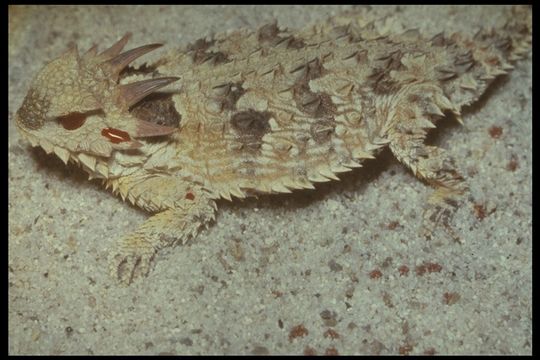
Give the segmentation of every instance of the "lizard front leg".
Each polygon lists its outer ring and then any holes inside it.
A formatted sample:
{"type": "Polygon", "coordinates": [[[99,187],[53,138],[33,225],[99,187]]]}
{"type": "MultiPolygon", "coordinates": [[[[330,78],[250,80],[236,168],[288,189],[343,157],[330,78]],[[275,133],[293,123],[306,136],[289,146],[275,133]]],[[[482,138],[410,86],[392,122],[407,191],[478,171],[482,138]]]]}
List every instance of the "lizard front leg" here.
{"type": "Polygon", "coordinates": [[[397,159],[411,169],[416,176],[430,184],[435,190],[428,198],[423,220],[423,235],[430,238],[436,226],[442,224],[455,241],[460,240],[449,225],[449,221],[462,199],[463,194],[468,190],[466,183],[458,170],[452,157],[442,148],[425,145],[426,129],[434,127],[433,121],[442,116],[442,110],[457,111],[442,93],[438,87],[430,84],[421,84],[405,90],[399,98],[416,99],[414,103],[398,101],[392,112],[393,116],[398,117],[400,121],[390,128],[388,135],[390,142],[390,149],[397,159]]]}
{"type": "MultiPolygon", "coordinates": [[[[214,219],[216,207],[215,203],[202,188],[198,187],[169,178],[151,178],[137,184],[129,189],[130,194],[138,191],[138,187],[143,186],[146,190],[137,199],[134,203],[145,208],[151,208],[165,193],[176,197],[167,201],[168,208],[162,209],[143,223],[137,230],[121,238],[111,252],[109,259],[111,276],[118,278],[122,284],[129,285],[136,277],[145,276],[149,273],[151,264],[157,252],[166,247],[184,243],[189,239],[195,237],[202,226],[214,219]],[[156,201],[149,205],[152,195],[158,196],[156,201]],[[153,194],[159,191],[159,195],[153,194]]],[[[123,183],[125,187],[129,181],[123,183]]],[[[119,192],[122,192],[122,184],[119,192]]]]}

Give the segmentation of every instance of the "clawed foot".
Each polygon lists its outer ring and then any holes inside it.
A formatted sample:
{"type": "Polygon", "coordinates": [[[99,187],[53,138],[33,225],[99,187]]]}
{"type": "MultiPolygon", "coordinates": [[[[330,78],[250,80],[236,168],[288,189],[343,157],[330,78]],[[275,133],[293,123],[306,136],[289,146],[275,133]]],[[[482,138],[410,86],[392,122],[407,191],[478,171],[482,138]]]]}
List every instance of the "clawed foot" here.
{"type": "Polygon", "coordinates": [[[128,285],[137,277],[147,276],[150,271],[151,264],[155,255],[156,251],[152,245],[132,235],[133,236],[122,240],[114,251],[112,251],[109,259],[111,275],[119,280],[124,285],[128,285]]]}

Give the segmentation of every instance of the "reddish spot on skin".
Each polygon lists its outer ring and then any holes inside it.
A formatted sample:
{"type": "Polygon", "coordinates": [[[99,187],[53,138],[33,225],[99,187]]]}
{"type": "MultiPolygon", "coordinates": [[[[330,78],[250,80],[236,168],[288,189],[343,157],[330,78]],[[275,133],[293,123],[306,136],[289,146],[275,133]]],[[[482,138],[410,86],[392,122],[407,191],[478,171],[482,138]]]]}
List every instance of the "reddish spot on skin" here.
{"type": "Polygon", "coordinates": [[[81,113],[71,113],[71,114],[57,118],[58,120],[66,130],[75,130],[81,127],[84,123],[86,119],[86,115],[81,113]]]}
{"type": "Polygon", "coordinates": [[[405,265],[403,265],[399,267],[398,270],[401,276],[407,276],[409,272],[409,268],[405,265]]]}
{"type": "Polygon", "coordinates": [[[381,277],[382,276],[382,272],[380,270],[376,269],[377,270],[374,270],[369,273],[369,277],[372,279],[377,279],[381,277]]]}
{"type": "Polygon", "coordinates": [[[111,142],[116,144],[122,142],[130,141],[131,139],[128,133],[124,131],[113,128],[105,128],[101,131],[101,135],[109,139],[111,142]]]}
{"type": "Polygon", "coordinates": [[[187,194],[186,192],[185,198],[189,200],[194,200],[195,198],[194,194],[190,192],[188,192],[187,194]]]}

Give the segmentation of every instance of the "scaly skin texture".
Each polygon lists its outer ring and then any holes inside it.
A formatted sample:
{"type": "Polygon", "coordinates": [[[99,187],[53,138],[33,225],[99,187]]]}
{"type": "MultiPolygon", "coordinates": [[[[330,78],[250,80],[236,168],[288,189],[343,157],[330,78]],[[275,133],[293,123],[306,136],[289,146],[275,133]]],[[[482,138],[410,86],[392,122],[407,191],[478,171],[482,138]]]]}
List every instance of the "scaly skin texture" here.
{"type": "Polygon", "coordinates": [[[512,63],[528,54],[531,41],[531,10],[525,7],[515,7],[507,15],[507,21],[494,29],[484,29],[475,34],[443,34],[427,39],[414,30],[399,29],[386,19],[370,22],[368,14],[352,11],[294,32],[269,23],[256,31],[242,30],[197,41],[183,49],[171,51],[155,63],[134,68],[128,64],[161,45],[153,44],[122,52],[130,33],[100,54],[95,46],[81,56],[75,47],[47,65],[36,77],[16,117],[18,128],[32,144],[58,156],[65,162],[72,161],[79,164],[93,177],[101,179],[115,194],[154,214],[134,232],[121,238],[110,255],[111,273],[126,285],[136,277],[147,274],[157,251],[164,247],[182,243],[193,237],[214,218],[217,198],[243,197],[259,193],[279,193],[313,187],[314,183],[338,179],[337,174],[359,167],[364,159],[372,158],[385,146],[417,176],[436,188],[427,201],[423,231],[428,237],[437,223],[444,225],[452,236],[458,239],[447,223],[467,188],[452,158],[443,149],[423,144],[427,133],[446,114],[452,114],[460,121],[461,108],[476,101],[494,79],[512,69],[512,63]]]}

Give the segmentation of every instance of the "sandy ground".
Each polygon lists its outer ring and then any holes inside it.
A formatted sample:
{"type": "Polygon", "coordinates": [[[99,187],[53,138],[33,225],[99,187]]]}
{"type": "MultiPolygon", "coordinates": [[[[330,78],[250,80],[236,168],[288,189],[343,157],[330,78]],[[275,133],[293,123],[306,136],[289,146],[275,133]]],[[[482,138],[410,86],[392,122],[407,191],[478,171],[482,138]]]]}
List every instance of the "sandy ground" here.
{"type": "MultiPolygon", "coordinates": [[[[452,222],[463,243],[456,243],[442,235],[429,242],[419,236],[422,207],[430,190],[386,152],[357,171],[342,176],[342,182],[319,185],[316,191],[302,191],[289,196],[264,197],[233,203],[221,202],[217,222],[190,244],[162,252],[151,276],[124,289],[107,274],[107,250],[119,235],[130,231],[148,217],[146,213],[124,203],[87,178],[79,168],[64,166],[59,159],[32,148],[19,137],[12,119],[38,69],[73,43],[86,50],[95,42],[104,47],[128,31],[133,31],[132,46],[164,41],[167,47],[179,47],[211,33],[242,27],[255,28],[276,18],[282,26],[297,27],[325,17],[345,7],[320,6],[174,7],[164,6],[91,7],[17,6],[9,8],[9,354],[370,354],[531,354],[532,334],[531,261],[532,233],[532,60],[521,61],[511,75],[498,80],[479,104],[464,114],[465,128],[446,121],[431,139],[455,155],[472,191],[452,222]]],[[[489,25],[505,10],[500,7],[390,7],[373,8],[376,13],[398,15],[407,27],[417,27],[431,36],[443,30],[473,32],[481,25],[489,25]]]]}

